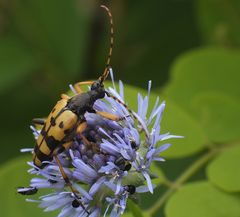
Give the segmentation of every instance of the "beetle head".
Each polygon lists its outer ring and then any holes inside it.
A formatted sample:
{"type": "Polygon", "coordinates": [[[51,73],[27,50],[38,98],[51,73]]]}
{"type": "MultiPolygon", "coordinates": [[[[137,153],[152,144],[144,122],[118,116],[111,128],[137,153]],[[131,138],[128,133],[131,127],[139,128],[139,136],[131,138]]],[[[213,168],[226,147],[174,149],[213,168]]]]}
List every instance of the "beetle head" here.
{"type": "Polygon", "coordinates": [[[96,98],[104,98],[105,94],[105,91],[103,83],[99,80],[95,81],[91,86],[91,91],[94,92],[95,92],[96,98]]]}

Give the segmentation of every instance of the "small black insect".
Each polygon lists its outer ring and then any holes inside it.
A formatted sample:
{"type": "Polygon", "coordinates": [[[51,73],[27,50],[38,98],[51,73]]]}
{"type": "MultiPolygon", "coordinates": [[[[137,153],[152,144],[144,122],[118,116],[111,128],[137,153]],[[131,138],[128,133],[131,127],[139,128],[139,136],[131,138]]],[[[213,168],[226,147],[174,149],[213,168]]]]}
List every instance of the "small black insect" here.
{"type": "Polygon", "coordinates": [[[38,189],[35,187],[30,187],[32,186],[28,187],[18,187],[17,191],[19,194],[26,195],[32,195],[37,193],[38,189]]]}
{"type": "Polygon", "coordinates": [[[132,195],[133,194],[136,192],[136,187],[133,185],[125,185],[124,187],[127,192],[132,195]]]}
{"type": "Polygon", "coordinates": [[[120,157],[116,159],[115,163],[121,170],[125,171],[129,171],[130,170],[132,165],[131,164],[131,163],[127,161],[121,156],[120,157]]]}
{"type": "Polygon", "coordinates": [[[135,141],[133,140],[130,141],[131,146],[133,149],[137,149],[138,146],[137,145],[135,141]]]}
{"type": "Polygon", "coordinates": [[[80,205],[78,200],[74,199],[72,202],[72,207],[74,208],[78,208],[80,205]]]}
{"type": "Polygon", "coordinates": [[[48,179],[48,182],[52,184],[56,184],[58,181],[52,179],[48,179]]]}

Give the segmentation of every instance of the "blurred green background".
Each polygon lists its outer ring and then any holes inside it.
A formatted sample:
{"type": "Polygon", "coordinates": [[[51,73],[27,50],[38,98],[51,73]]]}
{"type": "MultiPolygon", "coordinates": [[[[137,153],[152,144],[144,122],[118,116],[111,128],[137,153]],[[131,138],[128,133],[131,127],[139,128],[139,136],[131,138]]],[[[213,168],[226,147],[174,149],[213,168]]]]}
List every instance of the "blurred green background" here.
{"type": "MultiPolygon", "coordinates": [[[[115,39],[112,62],[115,77],[130,85],[126,89],[126,95],[132,96],[140,88],[146,88],[148,79],[153,81],[153,98],[159,95],[167,104],[162,127],[162,131],[185,136],[186,139],[170,141],[174,145],[165,154],[167,162],[151,169],[161,177],[156,180],[157,188],[154,195],[149,195],[141,199],[140,206],[130,205],[132,212],[127,215],[140,216],[139,207],[144,209],[143,216],[190,217],[240,217],[240,126],[240,0],[152,0],[148,1],[126,0],[103,1],[93,0],[0,0],[0,85],[1,107],[0,118],[1,122],[0,183],[0,198],[1,216],[7,217],[26,216],[56,216],[56,214],[45,214],[33,204],[26,204],[23,198],[16,195],[15,188],[28,183],[24,160],[32,158],[29,155],[22,159],[19,148],[33,147],[34,141],[29,126],[33,117],[43,117],[47,115],[62,93],[67,91],[70,83],[97,78],[103,70],[109,45],[109,22],[105,13],[99,8],[100,4],[105,4],[110,8],[114,17],[115,39]]],[[[132,103],[133,108],[137,105],[132,103]]]]}

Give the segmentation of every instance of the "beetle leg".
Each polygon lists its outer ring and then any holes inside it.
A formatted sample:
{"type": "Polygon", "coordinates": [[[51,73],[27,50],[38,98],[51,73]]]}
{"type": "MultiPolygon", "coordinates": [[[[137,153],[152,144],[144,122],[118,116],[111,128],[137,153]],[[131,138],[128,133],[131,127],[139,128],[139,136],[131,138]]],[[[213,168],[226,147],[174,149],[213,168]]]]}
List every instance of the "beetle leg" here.
{"type": "Polygon", "coordinates": [[[80,86],[79,86],[75,84],[74,87],[74,88],[77,93],[78,94],[84,93],[83,92],[83,91],[80,86]]]}
{"type": "Polygon", "coordinates": [[[71,147],[73,142],[71,141],[69,142],[67,142],[61,146],[65,149],[66,150],[67,150],[71,147]]]}
{"type": "Polygon", "coordinates": [[[122,117],[118,116],[108,112],[93,110],[95,109],[90,109],[92,110],[88,110],[88,112],[97,114],[103,117],[104,118],[114,121],[119,121],[123,120],[127,117],[129,116],[129,115],[122,117]]]}
{"type": "Polygon", "coordinates": [[[78,94],[80,94],[84,92],[81,88],[82,85],[91,85],[95,82],[91,81],[85,81],[83,82],[79,82],[75,84],[74,83],[74,88],[78,94]]]}
{"type": "Polygon", "coordinates": [[[64,99],[68,100],[72,97],[70,97],[66,94],[61,94],[61,98],[64,99]]]}
{"type": "Polygon", "coordinates": [[[57,156],[58,155],[55,155],[53,156],[56,162],[57,163],[63,178],[66,184],[71,190],[74,196],[75,196],[75,200],[77,200],[77,201],[82,208],[89,214],[89,213],[86,209],[83,204],[79,199],[80,199],[77,194],[78,193],[79,193],[72,185],[72,184],[69,179],[65,172],[59,159],[57,156]]]}
{"type": "Polygon", "coordinates": [[[87,126],[87,122],[86,121],[82,121],[84,122],[81,122],[77,128],[76,133],[77,131],[77,133],[81,138],[86,145],[91,146],[91,142],[82,134],[85,130],[87,126]]]}
{"type": "Polygon", "coordinates": [[[64,143],[64,144],[59,147],[58,147],[53,151],[52,155],[55,156],[58,154],[63,152],[64,151],[69,149],[72,145],[73,141],[71,141],[64,143]]]}
{"type": "Polygon", "coordinates": [[[78,126],[76,132],[77,130],[77,134],[82,134],[85,130],[87,126],[87,123],[85,119],[83,122],[82,120],[78,126]]]}
{"type": "Polygon", "coordinates": [[[102,111],[96,111],[96,115],[97,114],[103,117],[104,118],[114,121],[120,121],[126,118],[127,117],[120,117],[116,115],[106,112],[102,111]]]}
{"type": "Polygon", "coordinates": [[[44,125],[45,123],[45,119],[43,118],[36,118],[32,119],[33,124],[36,125],[44,125]]]}

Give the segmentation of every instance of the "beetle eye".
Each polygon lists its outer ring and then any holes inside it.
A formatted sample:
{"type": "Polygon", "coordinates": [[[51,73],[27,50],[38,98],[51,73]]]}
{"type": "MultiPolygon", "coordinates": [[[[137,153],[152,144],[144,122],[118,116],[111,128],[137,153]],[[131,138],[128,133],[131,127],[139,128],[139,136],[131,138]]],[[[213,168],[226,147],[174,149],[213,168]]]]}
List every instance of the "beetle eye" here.
{"type": "Polygon", "coordinates": [[[103,88],[105,86],[101,83],[99,82],[101,81],[95,81],[91,86],[91,90],[99,90],[103,88]]]}
{"type": "Polygon", "coordinates": [[[99,83],[98,82],[94,82],[91,86],[91,90],[95,90],[98,89],[99,85],[99,83]]]}

